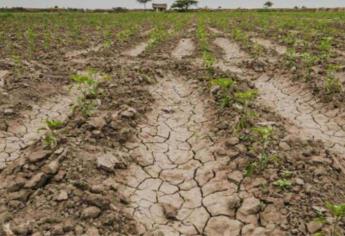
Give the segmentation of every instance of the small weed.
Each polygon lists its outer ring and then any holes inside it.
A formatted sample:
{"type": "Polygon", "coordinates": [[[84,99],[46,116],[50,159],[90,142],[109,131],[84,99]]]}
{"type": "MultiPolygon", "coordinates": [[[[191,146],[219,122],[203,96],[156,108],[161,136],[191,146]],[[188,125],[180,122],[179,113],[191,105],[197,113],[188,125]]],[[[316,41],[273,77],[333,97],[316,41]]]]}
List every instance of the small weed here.
{"type": "Polygon", "coordinates": [[[307,52],[305,52],[301,54],[301,62],[303,63],[303,67],[306,73],[306,78],[307,80],[311,79],[312,66],[320,59],[318,57],[311,54],[307,52]]]}
{"type": "Polygon", "coordinates": [[[260,127],[256,127],[252,128],[252,131],[256,133],[261,139],[263,143],[266,143],[272,136],[273,132],[273,128],[269,126],[264,126],[260,127]]]}
{"type": "Polygon", "coordinates": [[[75,111],[78,107],[81,113],[84,117],[88,117],[92,115],[96,108],[96,106],[95,101],[91,100],[87,100],[87,99],[80,97],[82,98],[78,98],[77,104],[74,108],[75,111]]]}
{"type": "Polygon", "coordinates": [[[226,90],[231,88],[235,83],[236,82],[231,79],[225,78],[217,78],[219,79],[214,79],[211,81],[212,85],[217,85],[221,87],[222,89],[226,90]]]}
{"type": "Polygon", "coordinates": [[[204,51],[203,54],[203,63],[205,68],[211,73],[212,73],[214,69],[213,66],[215,62],[215,59],[211,53],[207,51],[204,51]]]}
{"type": "Polygon", "coordinates": [[[282,176],[285,178],[290,178],[294,175],[293,174],[292,172],[288,170],[284,170],[282,173],[282,176]]]}
{"type": "Polygon", "coordinates": [[[229,106],[230,104],[231,99],[230,98],[230,97],[226,95],[224,96],[223,97],[220,102],[221,107],[224,108],[229,106]]]}
{"type": "Polygon", "coordinates": [[[340,205],[330,203],[326,203],[326,207],[334,218],[335,218],[335,220],[333,224],[332,234],[330,235],[335,236],[341,235],[338,232],[339,223],[345,218],[345,204],[338,204],[340,205]]]}
{"type": "Polygon", "coordinates": [[[321,50],[321,57],[324,59],[328,59],[331,53],[332,45],[333,38],[331,37],[324,37],[320,42],[319,47],[320,52],[321,50]]]}
{"type": "Polygon", "coordinates": [[[236,125],[236,130],[239,131],[248,128],[252,126],[252,119],[256,117],[258,115],[255,112],[248,109],[241,115],[241,116],[237,124],[236,125]]]}
{"type": "Polygon", "coordinates": [[[291,68],[297,65],[297,60],[298,56],[295,50],[293,49],[288,49],[288,50],[284,57],[285,63],[287,66],[291,68]]]}
{"type": "Polygon", "coordinates": [[[44,145],[49,148],[52,149],[56,147],[57,145],[57,138],[55,134],[53,133],[55,132],[48,132],[45,136],[43,140],[44,145]]]}
{"type": "Polygon", "coordinates": [[[98,93],[98,82],[94,79],[93,79],[96,75],[97,72],[93,71],[94,70],[89,70],[87,75],[78,75],[80,74],[74,75],[71,77],[71,81],[72,80],[78,84],[79,84],[79,88],[81,89],[84,96],[89,97],[96,97],[98,93]]]}
{"type": "Polygon", "coordinates": [[[291,181],[290,181],[286,179],[282,178],[283,179],[280,179],[274,182],[273,184],[278,187],[282,190],[287,190],[287,189],[291,188],[292,185],[291,181]]]}
{"type": "Polygon", "coordinates": [[[234,96],[235,96],[235,100],[240,103],[244,105],[247,105],[254,100],[257,96],[257,91],[253,89],[242,92],[236,92],[234,96]]]}
{"type": "Polygon", "coordinates": [[[332,76],[328,76],[325,80],[324,88],[327,94],[333,94],[342,92],[343,89],[340,80],[332,76]]]}
{"type": "Polygon", "coordinates": [[[91,76],[85,75],[81,75],[77,74],[72,76],[71,75],[71,80],[72,80],[77,83],[80,84],[85,84],[90,86],[95,84],[97,82],[90,77],[91,76]]]}
{"type": "Polygon", "coordinates": [[[49,129],[59,129],[63,127],[64,126],[64,122],[63,121],[55,120],[46,120],[46,123],[49,129]]]}
{"type": "Polygon", "coordinates": [[[278,157],[274,156],[269,156],[269,155],[265,153],[261,153],[263,154],[260,154],[259,159],[255,161],[250,163],[245,169],[244,175],[247,177],[249,177],[253,175],[254,174],[258,174],[264,171],[270,163],[271,163],[275,164],[278,157]]]}

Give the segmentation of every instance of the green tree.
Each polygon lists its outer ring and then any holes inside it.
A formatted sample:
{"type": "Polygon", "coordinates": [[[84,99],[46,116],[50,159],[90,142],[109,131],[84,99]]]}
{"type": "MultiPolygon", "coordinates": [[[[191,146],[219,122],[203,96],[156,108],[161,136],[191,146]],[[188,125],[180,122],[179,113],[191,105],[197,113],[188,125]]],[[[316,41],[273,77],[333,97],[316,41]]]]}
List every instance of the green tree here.
{"type": "Polygon", "coordinates": [[[198,1],[196,0],[176,0],[171,7],[171,8],[176,9],[187,11],[188,10],[190,6],[195,5],[197,5],[198,1]]]}
{"type": "Polygon", "coordinates": [[[142,4],[144,4],[144,8],[146,9],[146,5],[148,1],[149,2],[153,0],[138,0],[136,1],[142,4]]]}
{"type": "Polygon", "coordinates": [[[268,1],[264,3],[264,7],[269,8],[273,6],[273,2],[269,1],[268,1]]]}

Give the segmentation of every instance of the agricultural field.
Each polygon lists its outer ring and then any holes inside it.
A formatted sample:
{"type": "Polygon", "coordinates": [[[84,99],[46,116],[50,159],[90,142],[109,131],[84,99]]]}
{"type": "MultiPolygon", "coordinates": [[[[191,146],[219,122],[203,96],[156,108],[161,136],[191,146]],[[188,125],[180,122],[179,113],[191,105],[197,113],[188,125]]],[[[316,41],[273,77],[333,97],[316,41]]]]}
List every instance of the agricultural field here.
{"type": "Polygon", "coordinates": [[[285,236],[295,235],[334,236],[345,234],[345,14],[334,12],[258,12],[220,11],[213,12],[163,13],[141,12],[111,13],[0,13],[0,235],[32,235],[36,236],[65,235],[134,235],[285,236]]]}

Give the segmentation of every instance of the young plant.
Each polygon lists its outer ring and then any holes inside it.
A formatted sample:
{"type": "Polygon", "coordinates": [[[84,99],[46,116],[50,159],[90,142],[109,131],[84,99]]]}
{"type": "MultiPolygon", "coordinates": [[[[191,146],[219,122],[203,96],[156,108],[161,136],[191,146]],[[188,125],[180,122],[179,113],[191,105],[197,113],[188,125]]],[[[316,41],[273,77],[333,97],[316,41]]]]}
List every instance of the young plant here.
{"type": "Polygon", "coordinates": [[[212,85],[214,85],[218,86],[224,90],[227,90],[231,88],[235,83],[236,82],[231,79],[227,78],[220,78],[216,79],[213,79],[211,82],[212,85]]]}
{"type": "Polygon", "coordinates": [[[77,103],[78,104],[74,106],[74,111],[78,108],[83,116],[86,117],[88,117],[92,115],[96,108],[96,102],[93,100],[89,100],[84,97],[79,97],[77,103]]]}
{"type": "Polygon", "coordinates": [[[252,102],[257,96],[257,91],[253,89],[248,90],[243,92],[236,92],[234,95],[236,101],[246,106],[248,106],[250,102],[252,102]]]}
{"type": "Polygon", "coordinates": [[[226,107],[228,107],[230,104],[231,99],[230,98],[228,95],[224,95],[221,99],[221,103],[220,104],[223,109],[226,107]]]}
{"type": "Polygon", "coordinates": [[[253,175],[254,174],[258,174],[262,172],[266,169],[269,164],[274,164],[274,165],[279,162],[279,158],[278,157],[273,155],[271,156],[266,153],[261,153],[257,161],[251,162],[245,169],[245,173],[244,171],[245,176],[249,177],[253,175]]]}
{"type": "Polygon", "coordinates": [[[301,54],[301,62],[303,63],[304,69],[306,73],[306,75],[305,75],[307,80],[311,79],[312,66],[317,62],[318,59],[319,58],[307,52],[305,52],[301,54]]]}
{"type": "Polygon", "coordinates": [[[74,75],[71,77],[71,81],[72,80],[78,84],[80,89],[81,89],[84,96],[87,97],[96,97],[98,92],[98,82],[94,79],[92,78],[96,76],[96,73],[91,71],[88,71],[90,72],[86,75],[78,75],[80,74],[74,75]]]}
{"type": "Polygon", "coordinates": [[[325,92],[328,94],[333,94],[342,92],[343,89],[340,80],[334,77],[329,75],[326,79],[325,77],[324,86],[325,92]]]}
{"type": "Polygon", "coordinates": [[[234,129],[238,132],[244,129],[250,128],[252,126],[252,122],[253,118],[255,118],[257,114],[255,112],[248,109],[247,108],[241,116],[237,124],[236,125],[236,129],[234,129]]]}
{"type": "Polygon", "coordinates": [[[44,137],[43,142],[45,146],[51,149],[54,149],[57,145],[58,141],[57,143],[57,138],[54,132],[50,131],[51,132],[46,133],[44,137]]]}
{"type": "Polygon", "coordinates": [[[293,49],[288,49],[287,53],[284,56],[285,65],[290,68],[298,66],[297,65],[297,60],[298,56],[295,50],[293,49]]]}
{"type": "Polygon", "coordinates": [[[53,130],[62,128],[64,126],[64,122],[63,121],[55,120],[46,120],[46,123],[49,129],[53,130]]]}
{"type": "Polygon", "coordinates": [[[252,128],[252,131],[259,136],[260,140],[264,145],[266,147],[270,140],[273,134],[273,128],[269,126],[259,126],[261,127],[256,127],[252,128]]]}
{"type": "Polygon", "coordinates": [[[291,181],[288,180],[284,178],[283,178],[281,179],[280,179],[274,182],[273,184],[278,187],[282,190],[284,190],[284,191],[289,189],[289,187],[290,189],[292,185],[291,181]]]}
{"type": "Polygon", "coordinates": [[[331,203],[326,203],[326,207],[334,218],[335,218],[335,222],[334,220],[332,230],[331,234],[332,236],[336,236],[340,235],[338,227],[339,227],[339,223],[345,218],[345,204],[339,204],[339,205],[331,203]]]}
{"type": "Polygon", "coordinates": [[[329,58],[331,54],[332,44],[333,38],[331,37],[323,37],[320,42],[319,47],[318,47],[321,53],[321,57],[325,60],[329,59],[329,58]]]}

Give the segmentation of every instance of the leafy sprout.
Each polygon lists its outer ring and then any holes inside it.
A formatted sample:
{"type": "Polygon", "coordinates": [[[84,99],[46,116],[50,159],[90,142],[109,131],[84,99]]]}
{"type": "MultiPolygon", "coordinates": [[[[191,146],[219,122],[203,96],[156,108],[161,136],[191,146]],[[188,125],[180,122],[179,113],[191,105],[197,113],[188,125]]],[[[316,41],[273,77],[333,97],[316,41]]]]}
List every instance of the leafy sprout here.
{"type": "Polygon", "coordinates": [[[262,140],[263,141],[265,142],[269,140],[271,137],[273,133],[273,128],[269,126],[259,126],[261,127],[256,127],[252,128],[252,131],[259,135],[262,140]]]}
{"type": "Polygon", "coordinates": [[[290,181],[286,179],[282,178],[283,179],[280,179],[274,182],[273,184],[278,187],[282,190],[287,190],[287,189],[291,188],[292,185],[291,181],[290,181]]]}
{"type": "Polygon", "coordinates": [[[334,220],[333,225],[332,234],[330,235],[334,236],[341,235],[339,234],[338,233],[338,229],[340,221],[344,219],[345,217],[345,204],[335,204],[327,202],[326,205],[326,207],[334,218],[335,218],[335,222],[334,220]]]}
{"type": "Polygon", "coordinates": [[[243,92],[237,92],[234,94],[235,98],[236,101],[244,105],[247,105],[254,100],[257,96],[257,91],[253,89],[248,90],[243,92]]]}
{"type": "Polygon", "coordinates": [[[219,79],[215,79],[211,81],[211,84],[214,85],[220,86],[222,89],[227,90],[225,89],[230,89],[235,83],[236,82],[231,79],[227,78],[217,78],[219,79]]]}
{"type": "Polygon", "coordinates": [[[47,126],[51,129],[59,129],[63,127],[64,126],[64,122],[63,121],[55,120],[46,120],[46,122],[47,126]]]}

